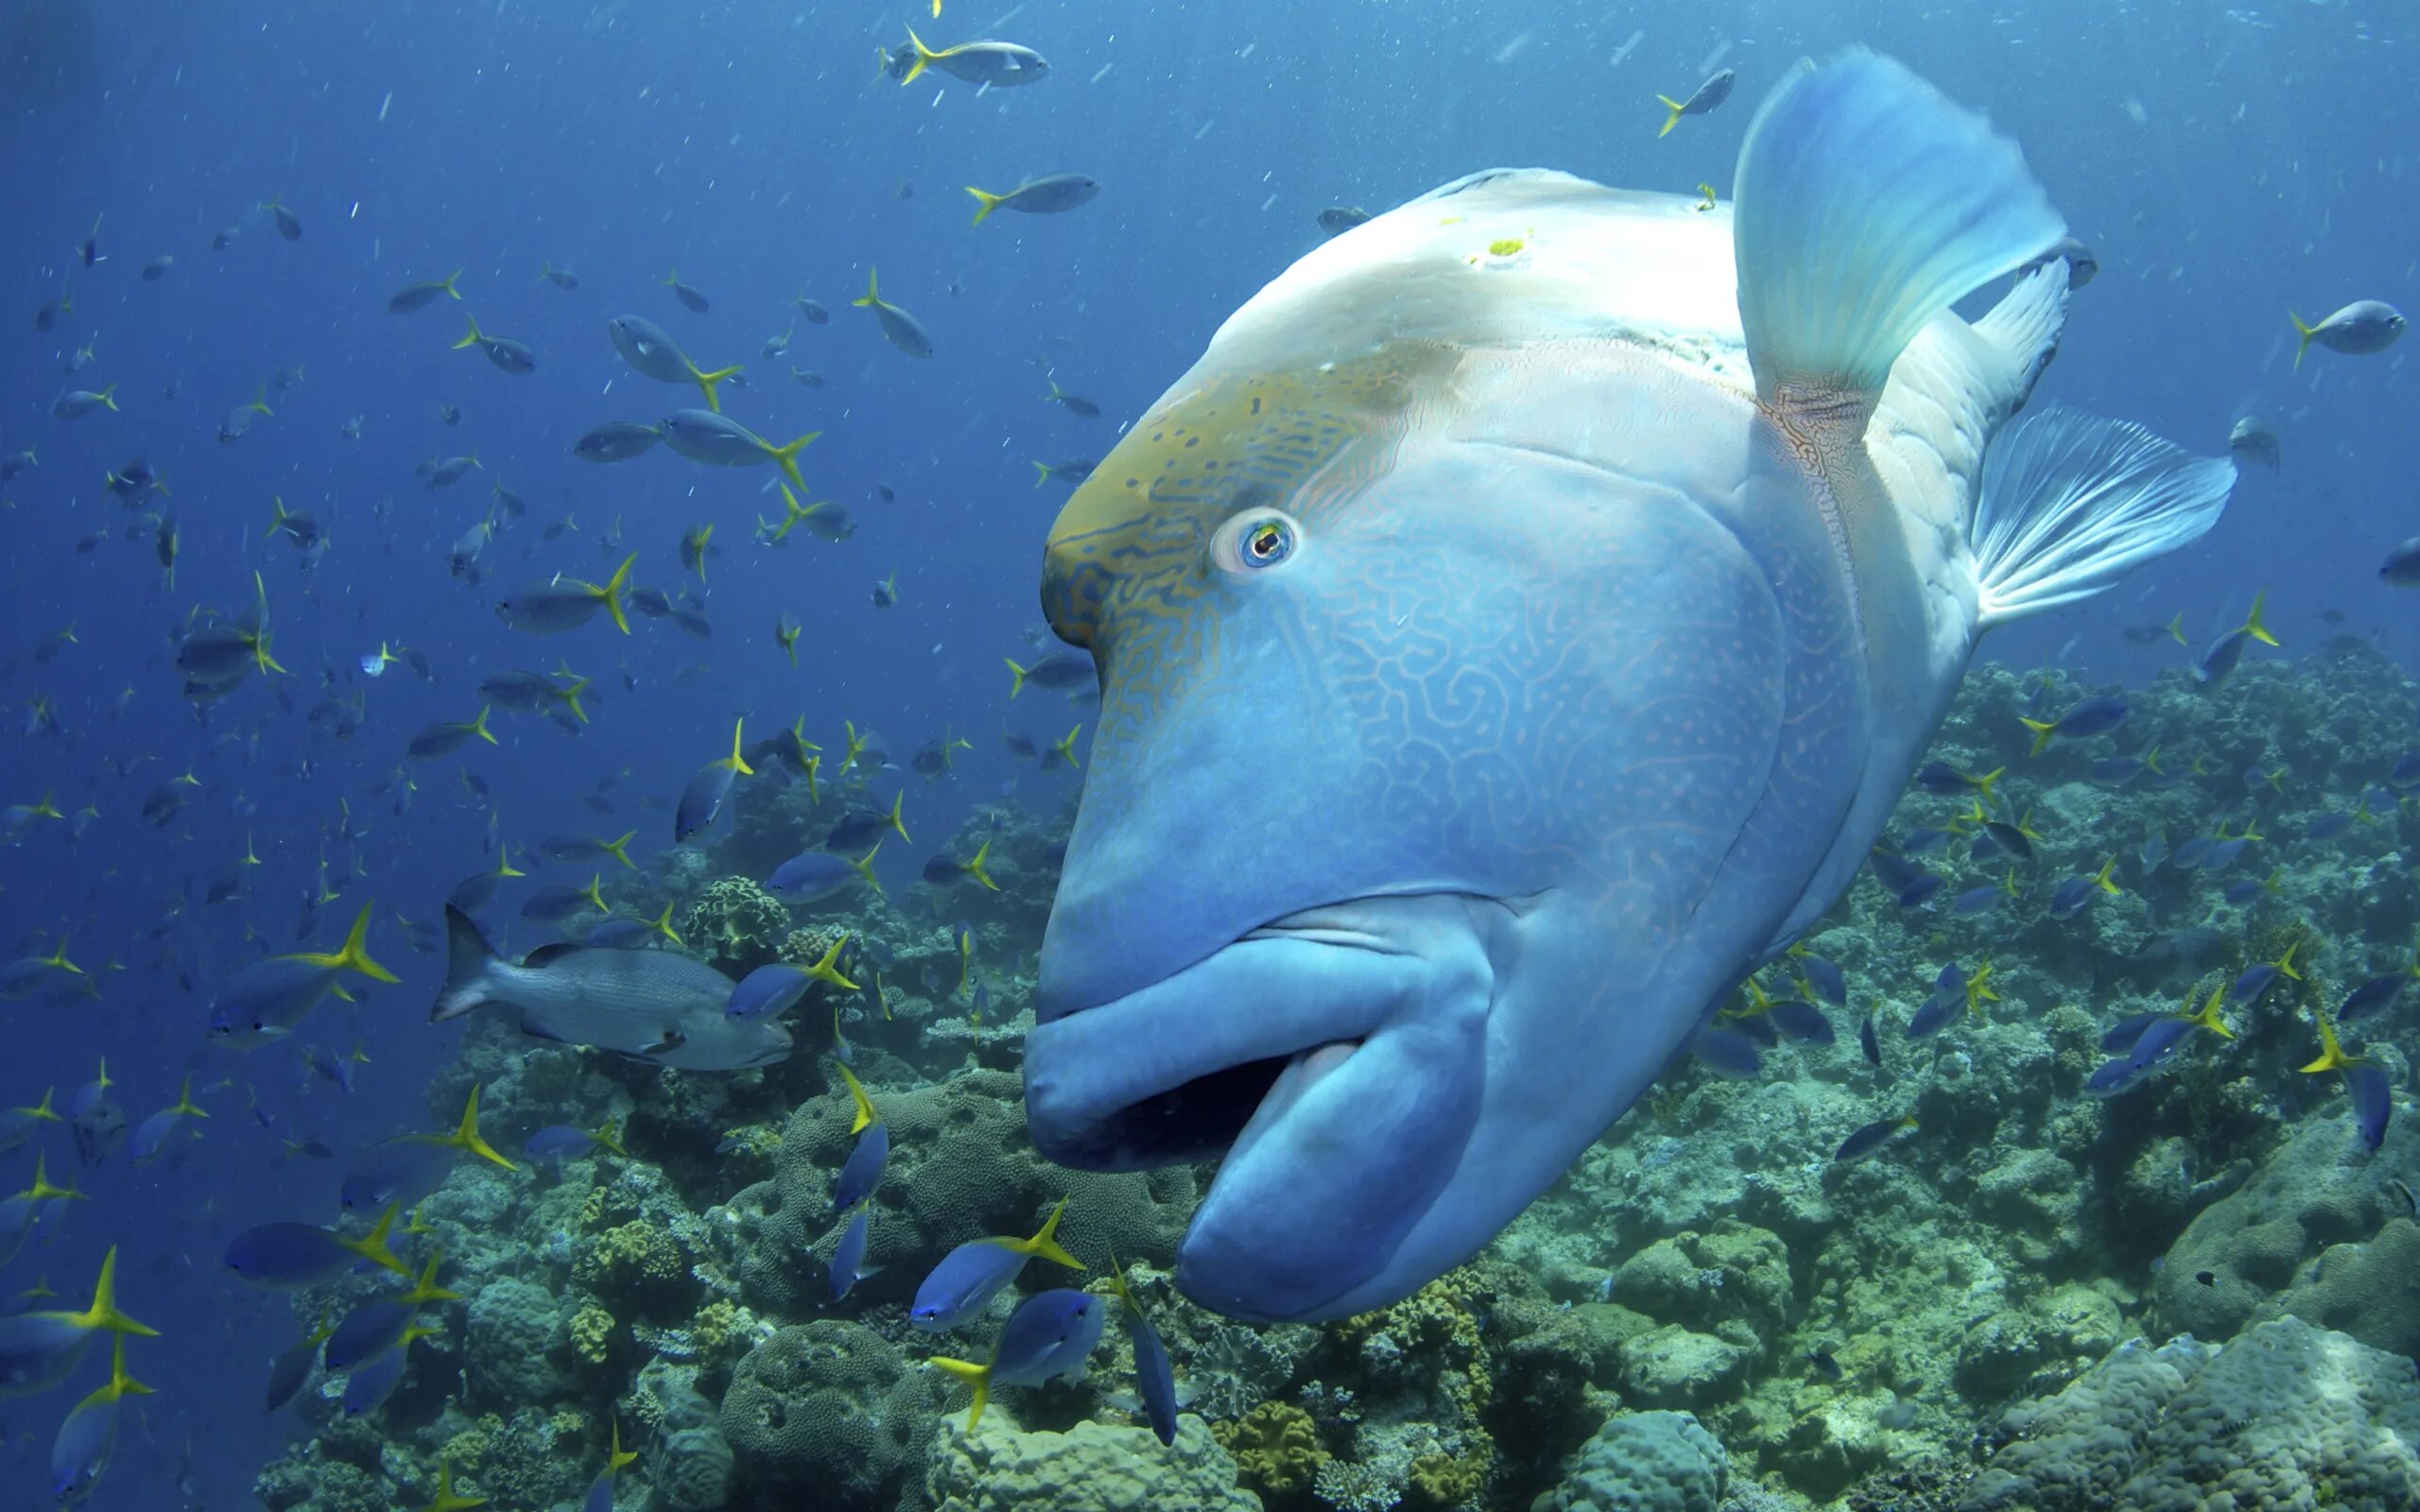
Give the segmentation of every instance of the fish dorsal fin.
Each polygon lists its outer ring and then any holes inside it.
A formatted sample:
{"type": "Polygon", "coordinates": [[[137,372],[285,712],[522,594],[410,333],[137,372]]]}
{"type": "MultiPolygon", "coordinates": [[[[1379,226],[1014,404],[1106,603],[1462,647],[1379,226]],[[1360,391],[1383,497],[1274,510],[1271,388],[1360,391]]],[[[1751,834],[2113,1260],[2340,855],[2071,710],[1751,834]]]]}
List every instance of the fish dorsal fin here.
{"type": "Polygon", "coordinates": [[[550,963],[581,949],[576,942],[559,941],[541,946],[525,956],[522,964],[524,969],[542,969],[550,963]]]}
{"type": "Polygon", "coordinates": [[[1897,63],[1871,52],[1852,51],[1821,66],[1805,61],[1770,94],[1750,128],[1736,171],[1734,241],[1741,323],[1760,401],[1782,417],[1840,444],[1861,435],[1894,365],[1910,341],[1956,301],[2059,243],[2066,229],[2012,145],[1897,63]]]}

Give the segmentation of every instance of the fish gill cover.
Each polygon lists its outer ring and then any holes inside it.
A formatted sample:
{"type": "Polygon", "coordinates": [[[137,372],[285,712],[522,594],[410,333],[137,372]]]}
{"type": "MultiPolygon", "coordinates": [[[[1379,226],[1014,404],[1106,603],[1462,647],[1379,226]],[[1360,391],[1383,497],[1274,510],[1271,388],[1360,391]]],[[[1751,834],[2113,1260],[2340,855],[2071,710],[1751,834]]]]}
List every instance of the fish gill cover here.
{"type": "MultiPolygon", "coordinates": [[[[2340,5],[2121,15],[2071,4],[1589,16],[1546,7],[812,9],[101,7],[0,3],[6,630],[0,630],[0,1007],[17,1048],[0,1077],[0,1369],[8,1505],[350,1512],[409,1508],[2007,1508],[2420,1504],[2420,1241],[2410,1055],[2420,950],[2411,526],[2379,515],[2417,465],[2399,342],[2411,280],[2409,21],[2340,5]],[[1574,873],[1515,887],[1512,861],[1705,814],[1722,792],[1757,880],[1678,907],[1597,913],[1567,947],[1547,931],[1574,873]],[[1690,777],[1593,788],[1646,737],[1713,730],[1690,777]],[[1376,992],[1372,962],[1419,963],[1418,991],[1376,992]]],[[[1686,871],[1685,824],[1583,871],[1686,871]]]]}

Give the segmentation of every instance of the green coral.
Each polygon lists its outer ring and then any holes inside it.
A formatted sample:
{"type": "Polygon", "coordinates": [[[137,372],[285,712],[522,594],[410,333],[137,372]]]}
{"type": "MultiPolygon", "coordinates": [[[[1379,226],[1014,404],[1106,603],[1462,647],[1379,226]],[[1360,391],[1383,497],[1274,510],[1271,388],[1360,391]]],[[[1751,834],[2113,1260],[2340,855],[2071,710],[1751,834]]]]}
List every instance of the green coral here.
{"type": "Polygon", "coordinates": [[[669,1231],[640,1218],[614,1227],[587,1242],[574,1265],[573,1280],[618,1311],[662,1320],[683,1317],[697,1290],[686,1257],[669,1231]]]}
{"type": "Polygon", "coordinates": [[[1239,1484],[1276,1505],[1301,1497],[1309,1489],[1322,1465],[1331,1457],[1320,1441],[1315,1422],[1307,1412],[1288,1402],[1263,1401],[1236,1421],[1212,1424],[1212,1433],[1237,1464],[1239,1484]]]}
{"type": "Polygon", "coordinates": [[[610,1353],[618,1327],[613,1315],[600,1307],[592,1304],[579,1308],[571,1320],[570,1331],[573,1351],[582,1360],[594,1365],[603,1365],[610,1353]]]}
{"type": "Polygon", "coordinates": [[[1454,1508],[1475,1503],[1486,1486],[1494,1456],[1483,1437],[1479,1445],[1458,1454],[1432,1453],[1419,1456],[1412,1461],[1405,1503],[1413,1508],[1454,1508]]]}
{"type": "Polygon", "coordinates": [[[751,879],[731,875],[707,885],[683,917],[681,930],[684,942],[720,970],[735,978],[780,958],[790,925],[787,908],[751,879]]]}

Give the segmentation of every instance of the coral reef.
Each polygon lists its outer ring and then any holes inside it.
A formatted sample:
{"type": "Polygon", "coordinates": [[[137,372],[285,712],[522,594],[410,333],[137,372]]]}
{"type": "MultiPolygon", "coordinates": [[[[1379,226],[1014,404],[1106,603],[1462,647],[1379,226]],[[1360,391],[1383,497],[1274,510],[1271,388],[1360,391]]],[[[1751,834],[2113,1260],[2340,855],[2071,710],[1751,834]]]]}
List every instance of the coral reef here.
{"type": "Polygon", "coordinates": [[[2013,1409],[2001,1425],[2010,1441],[1974,1481],[1960,1512],[2077,1512],[2116,1505],[2146,1512],[2190,1512],[2220,1505],[2245,1511],[2321,1506],[2373,1512],[2420,1505],[2420,1387],[2408,1358],[2370,1349],[2344,1335],[2287,1317],[2256,1325],[2221,1348],[2180,1339],[2154,1350],[2129,1343],[2054,1397],[2013,1409]]]}
{"type": "MultiPolygon", "coordinates": [[[[383,1411],[349,1420],[316,1376],[295,1406],[304,1434],[257,1482],[270,1512],[358,1512],[427,1503],[442,1458],[467,1493],[536,1509],[575,1501],[618,1433],[631,1450],[621,1503],[671,1512],[1175,1506],[1301,1512],[1555,1512],[1669,1507],[1766,1512],[2417,1505],[2412,1356],[2420,1351],[2420,1137],[2404,1092],[2416,989],[2342,1033],[2397,1090],[2383,1149],[2364,1147],[2338,1075],[2309,1074],[2322,1013],[2371,977],[2404,972],[2420,914],[2420,809],[2388,781],[2420,715],[2411,686],[2355,646],[2297,664],[2247,664],[2215,690],[2173,673],[2135,691],[2123,737],[2031,748],[2021,722],[2099,693],[2057,673],[1975,672],[1933,750],[1959,791],[1910,791],[1890,833],[1946,882],[1942,902],[1912,908],[1863,877],[1801,943],[1846,979],[1829,1044],[1787,1039],[1742,1003],[1723,1021],[1759,1042],[1759,1074],[1734,1080],[1685,1060],[1482,1254],[1401,1302],[1324,1327],[1242,1325],[1186,1301],[1166,1270],[1209,1171],[1086,1174],[1043,1163],[1025,1138],[1017,1054],[1065,817],[983,805],[942,850],[959,858],[985,844],[999,893],[950,880],[786,905],[746,879],[888,804],[849,780],[743,784],[732,835],[661,857],[654,883],[696,951],[728,971],[820,957],[838,937],[857,992],[821,986],[792,1014],[799,1054],[763,1073],[670,1074],[475,1025],[429,1089],[430,1127],[449,1126],[475,1084],[500,1148],[549,1125],[618,1125],[628,1156],[595,1150],[539,1176],[465,1160],[396,1235],[413,1261],[442,1248],[450,1303],[383,1411]],[[982,1355],[1017,1297],[1047,1286],[1106,1287],[1112,1252],[1170,1356],[1184,1412],[1173,1450],[1144,1428],[1124,1329],[1109,1327],[1084,1378],[996,1394],[975,1433],[927,1354],[982,1355]],[[1088,1271],[1035,1262],[984,1316],[937,1337],[908,1328],[904,1308],[935,1262],[965,1240],[1030,1232],[1066,1197],[1059,1236],[1088,1271]],[[852,1101],[828,1068],[836,1018],[890,1142],[870,1211],[868,1277],[832,1302],[833,1182],[855,1144],[852,1101]],[[2087,1088],[2121,1020],[2200,1008],[2216,989],[2228,1037],[2196,1028],[2157,1073],[2108,1097],[2087,1088]],[[1909,1023],[1949,966],[1989,986],[1928,1038],[1909,1023]],[[2107,863],[2119,891],[2054,919],[2048,891],[2107,863]],[[2238,973],[2292,947],[2299,975],[2230,999],[2238,973]],[[1854,1129],[1914,1119],[1866,1159],[1833,1158],[1854,1129]],[[2115,782],[2098,761],[2157,745],[2162,763],[2115,782]]],[[[335,1317],[389,1288],[365,1273],[302,1293],[296,1318],[335,1317]]],[[[1758,976],[1770,996],[1817,997],[1787,955],[1758,976]]]]}
{"type": "Polygon", "coordinates": [[[971,1434],[956,1419],[943,1427],[924,1480],[925,1506],[935,1512],[1024,1512],[1046,1505],[1055,1512],[1158,1512],[1176,1507],[1191,1512],[1260,1512],[1260,1500],[1236,1486],[1236,1467],[1197,1417],[1181,1418],[1174,1444],[1163,1447],[1149,1430],[1081,1423],[1063,1433],[1026,1432],[1004,1409],[993,1408],[971,1434]]]}
{"type": "Polygon", "coordinates": [[[890,1506],[901,1485],[919,1469],[925,1444],[934,1431],[941,1392],[932,1376],[910,1366],[894,1347],[873,1331],[852,1322],[821,1321],[780,1330],[740,1362],[719,1410],[719,1426],[759,1498],[814,1496],[834,1512],[890,1506]]]}
{"type": "Polygon", "coordinates": [[[1608,1419],[1580,1452],[1566,1481],[1532,1503],[1531,1512],[1714,1512],[1723,1496],[1729,1474],[1728,1457],[1720,1444],[1685,1412],[1652,1411],[1619,1414],[1608,1419]]]}

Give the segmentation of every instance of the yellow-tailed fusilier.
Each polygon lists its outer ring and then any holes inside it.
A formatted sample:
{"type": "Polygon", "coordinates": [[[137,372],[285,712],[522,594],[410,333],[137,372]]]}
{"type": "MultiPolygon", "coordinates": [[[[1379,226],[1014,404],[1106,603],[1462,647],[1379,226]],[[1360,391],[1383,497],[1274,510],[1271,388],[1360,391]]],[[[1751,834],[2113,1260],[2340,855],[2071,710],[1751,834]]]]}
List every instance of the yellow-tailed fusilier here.
{"type": "Polygon", "coordinates": [[[2066,229],[2011,146],[1893,61],[1860,52],[1784,77],[1747,132],[1730,205],[1609,189],[1555,172],[1482,172],[1398,208],[1311,251],[1246,304],[1069,501],[1048,537],[1042,597],[1055,630],[1098,662],[1103,695],[1085,788],[1044,947],[1025,1069],[1030,1133],[1046,1155],[1098,1170],[1224,1157],[1176,1259],[1179,1286],[1200,1303],[1244,1318],[1332,1319],[1392,1302],[1475,1253],[1634,1102],[1754,969],[1784,951],[1844,890],[1918,762],[1984,628],[2103,590],[2130,567],[2197,540],[2222,510],[2234,473],[2127,425],[2039,407],[2015,421],[2064,324],[2070,270],[2045,263],[1970,324],[1951,305],[2057,247],[2066,229]]]}

